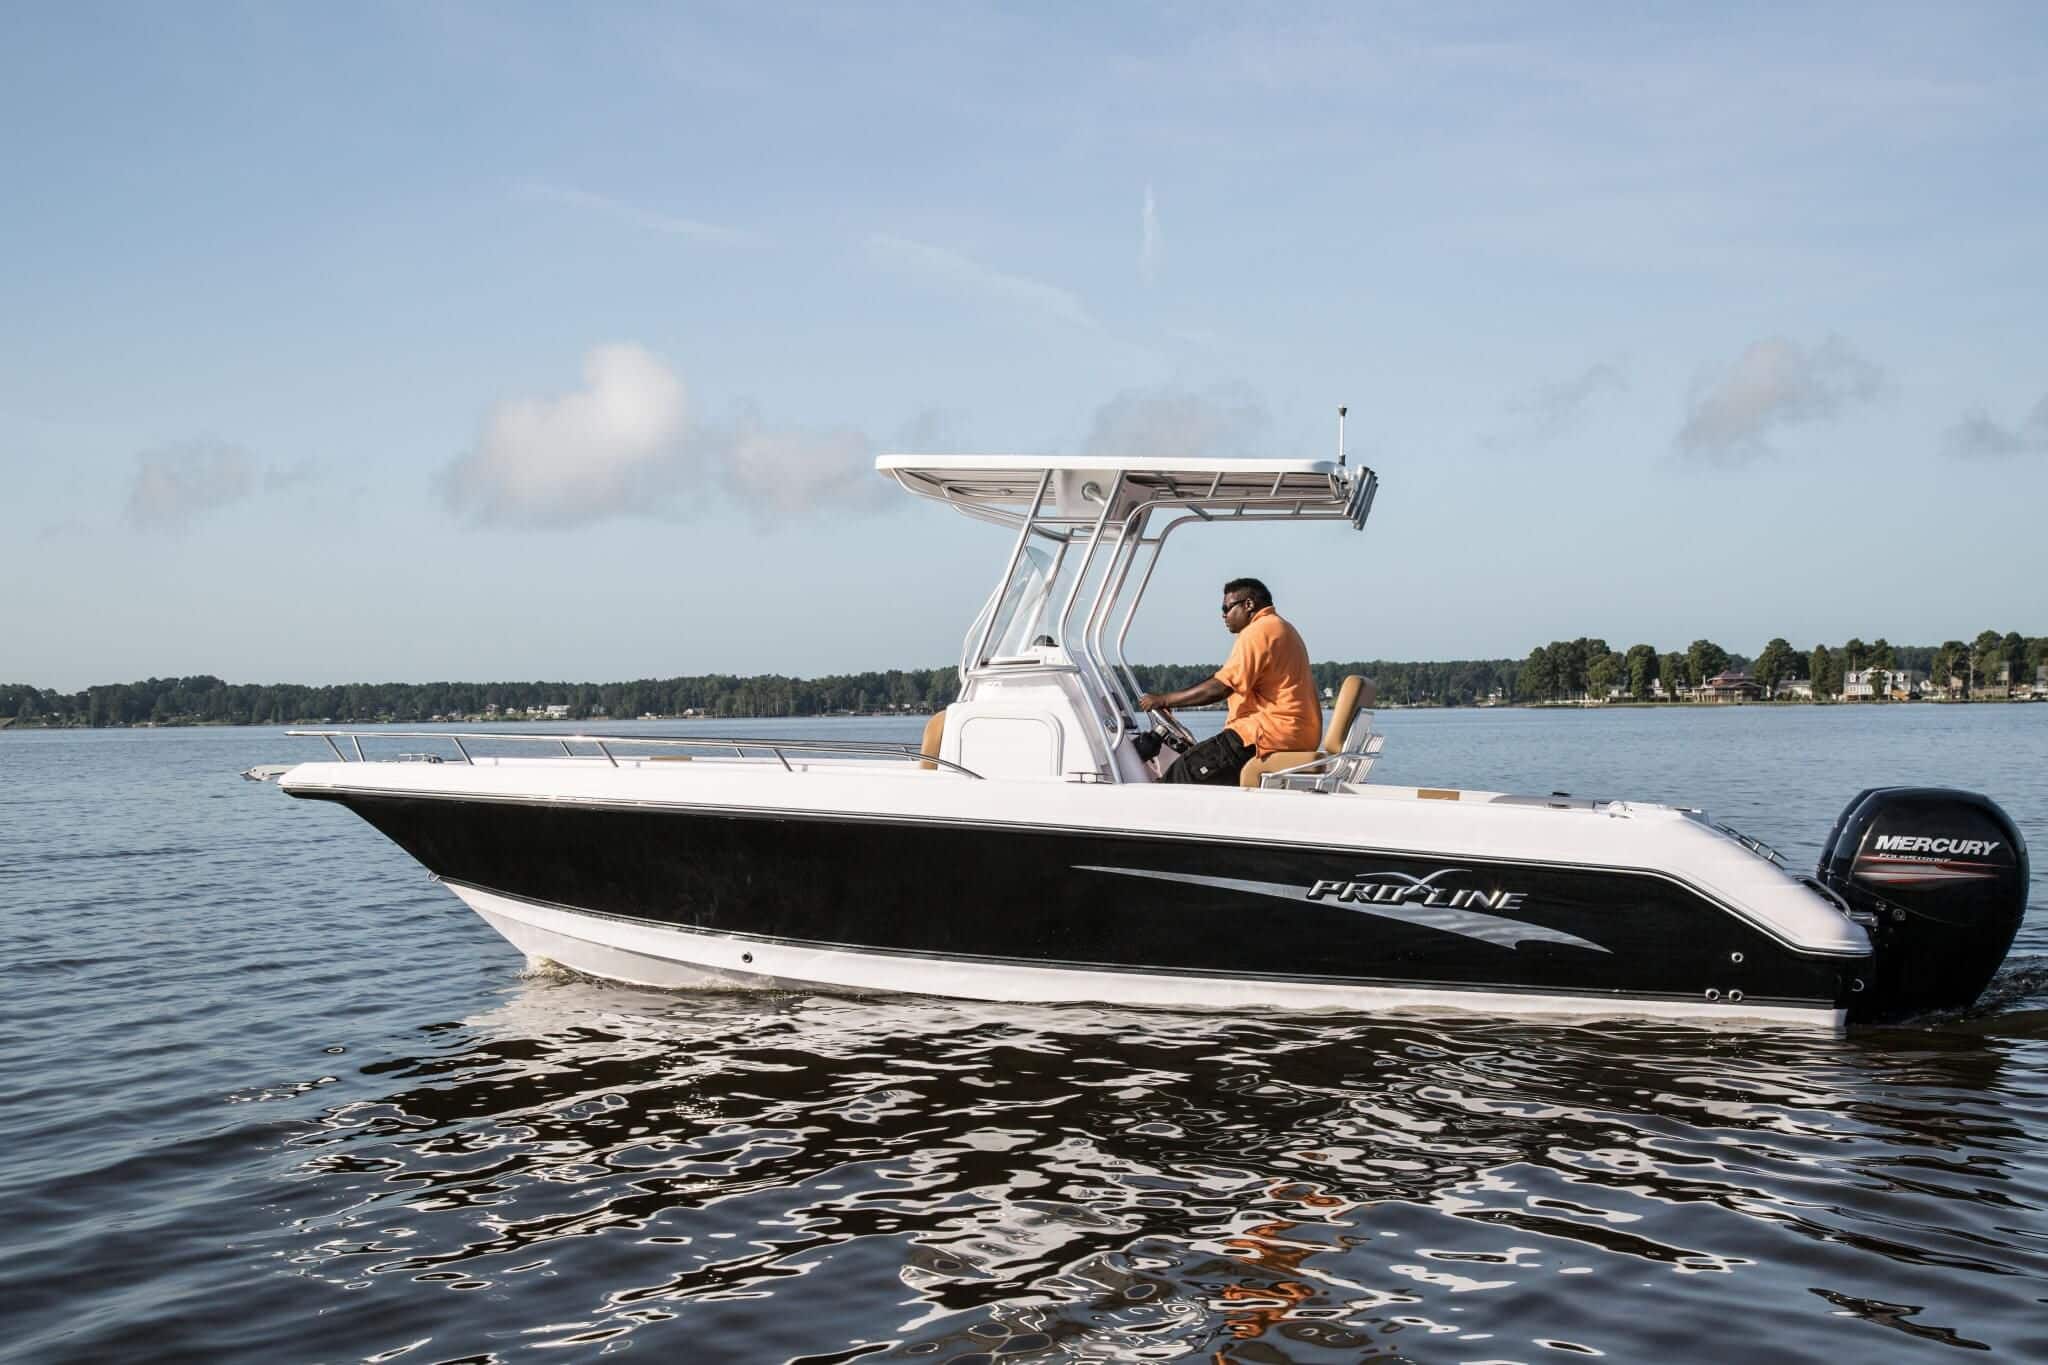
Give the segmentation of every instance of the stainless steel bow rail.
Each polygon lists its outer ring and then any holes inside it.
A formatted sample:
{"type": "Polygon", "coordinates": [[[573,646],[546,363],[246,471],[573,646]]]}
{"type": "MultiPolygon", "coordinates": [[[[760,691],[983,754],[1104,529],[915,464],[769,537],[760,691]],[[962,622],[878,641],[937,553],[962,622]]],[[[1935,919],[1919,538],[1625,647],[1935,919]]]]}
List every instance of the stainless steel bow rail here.
{"type": "MultiPolygon", "coordinates": [[[[956,763],[924,753],[916,745],[889,742],[707,736],[560,735],[497,731],[427,732],[374,729],[370,730],[287,730],[286,736],[324,739],[340,762],[448,762],[439,753],[402,753],[388,760],[366,757],[362,741],[433,740],[450,744],[459,762],[474,765],[477,759],[468,746],[479,741],[558,745],[563,756],[573,758],[602,757],[614,767],[621,766],[617,748],[658,747],[712,750],[741,759],[772,757],[793,773],[789,755],[821,755],[844,758],[874,758],[923,764],[981,781],[981,775],[956,763]]],[[[661,758],[626,752],[626,759],[661,758]]]]}

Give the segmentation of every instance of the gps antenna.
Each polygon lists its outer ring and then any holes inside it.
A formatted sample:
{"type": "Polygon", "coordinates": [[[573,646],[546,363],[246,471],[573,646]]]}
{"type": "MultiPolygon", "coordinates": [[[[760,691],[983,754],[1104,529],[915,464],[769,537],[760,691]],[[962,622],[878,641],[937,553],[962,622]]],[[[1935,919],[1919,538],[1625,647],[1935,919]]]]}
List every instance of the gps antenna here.
{"type": "Polygon", "coordinates": [[[1340,406],[1338,410],[1339,416],[1338,455],[1338,465],[1343,468],[1346,459],[1344,434],[1345,418],[1348,410],[1348,406],[1340,406]]]}

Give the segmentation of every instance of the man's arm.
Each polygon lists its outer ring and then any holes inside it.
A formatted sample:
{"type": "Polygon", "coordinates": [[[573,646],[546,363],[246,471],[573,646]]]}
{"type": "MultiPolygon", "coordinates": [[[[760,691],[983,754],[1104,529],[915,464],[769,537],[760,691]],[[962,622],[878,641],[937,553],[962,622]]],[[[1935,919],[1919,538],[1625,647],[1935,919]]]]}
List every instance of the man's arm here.
{"type": "Polygon", "coordinates": [[[1162,694],[1146,693],[1139,698],[1139,710],[1149,712],[1155,710],[1186,706],[1200,706],[1223,700],[1231,694],[1231,688],[1217,677],[1212,677],[1184,690],[1162,694]]]}

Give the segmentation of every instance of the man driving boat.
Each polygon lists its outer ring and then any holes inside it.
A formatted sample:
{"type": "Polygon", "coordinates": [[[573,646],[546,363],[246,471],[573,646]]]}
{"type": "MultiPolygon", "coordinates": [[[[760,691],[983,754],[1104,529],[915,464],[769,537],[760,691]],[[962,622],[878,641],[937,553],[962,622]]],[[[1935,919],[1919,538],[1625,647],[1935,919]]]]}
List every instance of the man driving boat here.
{"type": "Polygon", "coordinates": [[[1296,629],[1276,613],[1269,590],[1257,578],[1238,578],[1224,584],[1223,622],[1236,639],[1228,660],[1212,677],[1185,690],[1140,696],[1139,707],[1145,711],[1204,705],[1228,698],[1226,726],[1217,736],[1192,746],[1162,777],[1165,782],[1235,784],[1248,761],[1274,752],[1314,750],[1321,739],[1322,715],[1306,648],[1296,629]]]}

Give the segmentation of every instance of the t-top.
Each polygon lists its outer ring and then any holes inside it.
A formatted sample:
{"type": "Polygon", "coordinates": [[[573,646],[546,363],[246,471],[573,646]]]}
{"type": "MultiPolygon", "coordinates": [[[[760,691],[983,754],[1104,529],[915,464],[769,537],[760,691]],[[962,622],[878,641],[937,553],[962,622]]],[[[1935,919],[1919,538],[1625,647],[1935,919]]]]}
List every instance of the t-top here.
{"type": "Polygon", "coordinates": [[[1321,709],[1305,644],[1295,629],[1267,605],[1237,634],[1231,655],[1214,676],[1230,688],[1226,725],[1260,755],[1283,751],[1315,750],[1323,733],[1321,709]]]}

